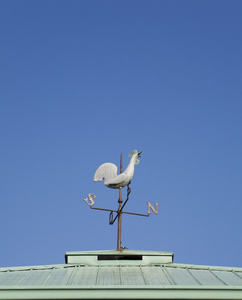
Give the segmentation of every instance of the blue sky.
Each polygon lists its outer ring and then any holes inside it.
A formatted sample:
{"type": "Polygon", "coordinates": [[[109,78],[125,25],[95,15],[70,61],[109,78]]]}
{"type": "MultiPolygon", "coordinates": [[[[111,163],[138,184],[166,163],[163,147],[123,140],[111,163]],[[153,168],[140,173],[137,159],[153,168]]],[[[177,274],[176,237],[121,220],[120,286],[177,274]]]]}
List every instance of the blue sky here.
{"type": "Polygon", "coordinates": [[[118,165],[121,151],[125,169],[129,160],[128,155],[133,149],[143,150],[142,158],[136,167],[132,185],[132,191],[126,210],[146,214],[148,202],[159,203],[159,216],[153,214],[148,218],[123,216],[122,235],[122,245],[130,249],[166,251],[174,251],[176,263],[233,266],[242,267],[241,237],[242,179],[242,1],[141,1],[62,1],[21,1],[1,0],[0,5],[0,152],[1,205],[0,216],[1,239],[0,256],[0,267],[64,263],[64,252],[71,251],[116,249],[117,225],[108,226],[108,213],[90,210],[83,200],[90,192],[96,195],[95,206],[113,209],[117,208],[118,191],[106,188],[101,182],[93,183],[93,176],[98,166],[105,162],[112,162],[118,165]]]}

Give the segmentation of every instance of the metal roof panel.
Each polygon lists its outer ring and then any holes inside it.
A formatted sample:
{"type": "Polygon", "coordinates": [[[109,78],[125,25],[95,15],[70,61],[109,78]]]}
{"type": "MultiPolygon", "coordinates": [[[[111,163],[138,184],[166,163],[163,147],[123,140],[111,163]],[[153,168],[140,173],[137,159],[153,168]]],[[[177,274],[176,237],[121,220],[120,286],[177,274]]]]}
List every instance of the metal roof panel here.
{"type": "Polygon", "coordinates": [[[11,271],[11,269],[10,269],[7,271],[1,272],[0,275],[0,286],[17,285],[18,285],[18,282],[29,272],[25,271],[11,271]]]}
{"type": "Polygon", "coordinates": [[[219,277],[214,275],[211,270],[198,270],[200,269],[195,270],[191,269],[190,271],[192,275],[196,278],[201,285],[224,285],[223,281],[219,279],[219,277]]]}
{"type": "Polygon", "coordinates": [[[139,266],[121,266],[120,270],[121,284],[124,285],[145,285],[144,277],[143,276],[141,270],[139,266]]]}
{"type": "Polygon", "coordinates": [[[164,267],[165,269],[168,273],[170,278],[176,286],[177,285],[199,285],[198,281],[192,275],[188,269],[183,268],[165,267],[164,267]]]}
{"type": "Polygon", "coordinates": [[[97,280],[98,268],[99,267],[91,266],[80,266],[73,275],[73,281],[68,284],[77,285],[96,285],[97,280]]]}
{"type": "Polygon", "coordinates": [[[242,278],[240,277],[238,271],[237,273],[232,271],[213,271],[213,273],[217,276],[227,285],[240,286],[242,286],[242,278]]]}
{"type": "Polygon", "coordinates": [[[70,278],[75,269],[75,268],[71,267],[73,268],[69,268],[55,269],[51,270],[51,272],[44,283],[44,285],[67,285],[70,278]]]}
{"type": "Polygon", "coordinates": [[[121,284],[120,267],[115,266],[111,267],[113,266],[104,267],[99,267],[98,277],[97,281],[97,285],[119,285],[121,284]]]}
{"type": "Polygon", "coordinates": [[[153,266],[142,266],[141,269],[143,273],[145,280],[146,284],[149,285],[169,285],[171,284],[167,277],[167,276],[163,271],[161,267],[153,266]]]}

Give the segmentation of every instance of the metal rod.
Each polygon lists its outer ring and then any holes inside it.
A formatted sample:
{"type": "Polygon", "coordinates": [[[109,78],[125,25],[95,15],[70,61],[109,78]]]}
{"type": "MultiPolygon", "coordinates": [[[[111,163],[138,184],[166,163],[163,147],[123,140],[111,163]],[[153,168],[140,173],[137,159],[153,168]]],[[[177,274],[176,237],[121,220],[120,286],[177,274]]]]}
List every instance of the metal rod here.
{"type": "Polygon", "coordinates": [[[121,213],[134,215],[141,216],[149,217],[151,215],[149,214],[143,214],[135,213],[127,212],[123,212],[121,213]]]}
{"type": "Polygon", "coordinates": [[[123,205],[122,204],[121,208],[118,209],[117,214],[110,224],[110,225],[114,224],[114,223],[118,217],[123,211],[123,208],[127,202],[129,198],[129,195],[131,191],[131,189],[128,184],[127,193],[127,198],[123,205]]]}
{"type": "MultiPolygon", "coordinates": [[[[92,209],[100,210],[104,211],[108,211],[112,212],[119,213],[119,211],[110,209],[99,208],[93,207],[89,207],[92,209]]],[[[135,213],[122,211],[123,214],[130,214],[139,216],[143,216],[147,217],[151,214],[145,214],[135,213]]],[[[113,221],[113,224],[114,222],[116,219],[116,217],[113,221]]]]}
{"type": "MultiPolygon", "coordinates": [[[[121,250],[121,232],[122,216],[122,212],[118,214],[118,225],[117,242],[117,250],[121,250]]],[[[119,207],[118,211],[120,211],[122,207],[122,188],[119,188],[119,200],[118,198],[119,207]]],[[[120,174],[122,173],[123,165],[123,161],[122,154],[121,152],[120,159],[120,174]]]]}
{"type": "Polygon", "coordinates": [[[129,195],[131,192],[131,188],[129,186],[130,182],[127,187],[127,198],[123,205],[122,205],[121,210],[121,212],[129,199],[129,195]]]}
{"type": "Polygon", "coordinates": [[[119,212],[117,210],[107,209],[102,208],[90,207],[92,209],[100,210],[104,211],[117,212],[115,213],[119,212]]]}

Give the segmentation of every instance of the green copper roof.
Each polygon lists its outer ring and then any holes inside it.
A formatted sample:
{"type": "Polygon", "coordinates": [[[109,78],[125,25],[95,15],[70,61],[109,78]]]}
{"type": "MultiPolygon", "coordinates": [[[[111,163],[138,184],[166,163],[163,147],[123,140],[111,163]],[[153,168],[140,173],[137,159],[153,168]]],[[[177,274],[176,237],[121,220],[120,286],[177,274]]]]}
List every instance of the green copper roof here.
{"type": "Polygon", "coordinates": [[[215,267],[179,264],[172,263],[173,254],[169,252],[138,251],[128,250],[118,251],[114,251],[66,252],[66,260],[72,259],[83,262],[69,263],[61,265],[3,268],[0,269],[0,299],[78,299],[126,299],[124,298],[143,299],[147,298],[154,299],[209,299],[242,299],[242,268],[215,267]],[[160,262],[160,260],[167,260],[167,262],[160,262]]]}

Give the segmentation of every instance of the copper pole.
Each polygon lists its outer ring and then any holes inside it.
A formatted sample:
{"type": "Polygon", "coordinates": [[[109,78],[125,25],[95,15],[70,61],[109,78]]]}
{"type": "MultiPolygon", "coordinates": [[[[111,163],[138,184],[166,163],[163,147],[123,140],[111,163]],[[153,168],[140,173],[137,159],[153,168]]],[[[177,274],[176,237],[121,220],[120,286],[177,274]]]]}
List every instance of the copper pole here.
{"type": "MultiPolygon", "coordinates": [[[[122,218],[122,214],[121,212],[118,216],[118,226],[117,243],[117,250],[121,250],[121,228],[122,218]]],[[[118,201],[119,205],[118,211],[120,211],[122,206],[122,188],[119,188],[119,197],[118,201]]],[[[122,154],[121,152],[120,161],[120,174],[122,173],[123,163],[122,154]]]]}

